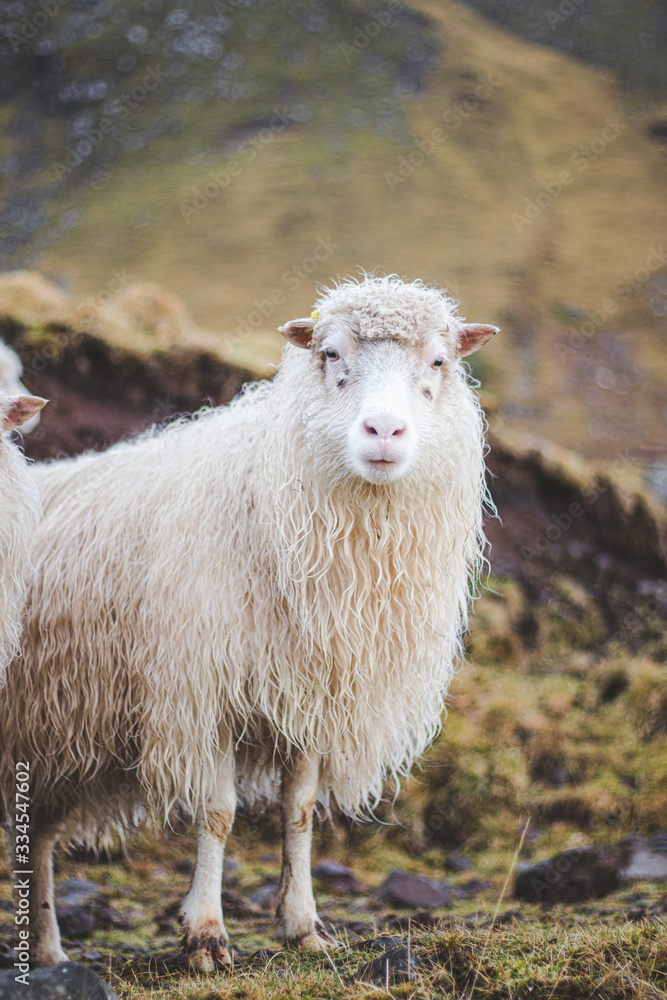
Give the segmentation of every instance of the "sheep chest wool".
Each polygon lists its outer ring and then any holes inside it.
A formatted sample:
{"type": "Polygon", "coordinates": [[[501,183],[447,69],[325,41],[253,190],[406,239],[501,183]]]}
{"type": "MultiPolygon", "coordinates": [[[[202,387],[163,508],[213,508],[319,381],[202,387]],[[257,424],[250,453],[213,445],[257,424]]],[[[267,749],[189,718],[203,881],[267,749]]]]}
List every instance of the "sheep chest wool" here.
{"type": "Polygon", "coordinates": [[[445,293],[393,277],[342,282],[322,295],[312,316],[281,327],[289,343],[276,378],[248,389],[236,401],[116,446],[105,453],[51,463],[40,470],[45,516],[32,556],[39,568],[32,586],[23,658],[12,665],[0,710],[0,726],[6,735],[1,785],[7,795],[14,759],[31,759],[33,814],[32,954],[39,965],[63,960],[53,905],[51,854],[57,838],[101,839],[147,816],[165,820],[174,809],[186,810],[197,823],[198,851],[192,886],[182,905],[185,950],[195,969],[208,970],[230,961],[219,895],[225,842],[238,800],[281,797],[284,825],[284,866],[277,907],[278,933],[285,941],[319,949],[333,943],[317,917],[309,874],[313,809],[334,799],[349,814],[364,814],[379,799],[386,778],[406,774],[437,732],[483,550],[482,513],[485,494],[483,418],[460,359],[489,340],[497,328],[464,323],[445,293]]]}

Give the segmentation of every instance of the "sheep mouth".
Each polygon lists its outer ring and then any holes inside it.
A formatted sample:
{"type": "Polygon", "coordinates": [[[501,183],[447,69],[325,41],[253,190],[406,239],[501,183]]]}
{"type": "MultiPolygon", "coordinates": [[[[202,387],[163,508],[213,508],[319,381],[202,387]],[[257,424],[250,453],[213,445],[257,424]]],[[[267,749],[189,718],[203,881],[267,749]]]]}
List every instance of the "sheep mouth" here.
{"type": "Polygon", "coordinates": [[[404,456],[395,455],[393,456],[357,456],[355,461],[356,473],[371,483],[384,483],[396,480],[401,477],[408,467],[409,463],[404,456]]]}

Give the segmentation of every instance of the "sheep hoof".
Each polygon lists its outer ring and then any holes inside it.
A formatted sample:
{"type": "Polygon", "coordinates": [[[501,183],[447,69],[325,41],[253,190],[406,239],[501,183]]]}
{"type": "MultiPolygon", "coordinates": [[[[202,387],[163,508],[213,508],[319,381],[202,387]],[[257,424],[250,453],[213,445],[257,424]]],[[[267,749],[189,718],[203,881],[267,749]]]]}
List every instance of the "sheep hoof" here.
{"type": "Polygon", "coordinates": [[[46,950],[41,952],[36,948],[31,955],[31,964],[38,968],[54,966],[64,962],[70,962],[69,956],[64,952],[62,948],[58,947],[57,949],[51,950],[46,950]]]}
{"type": "Polygon", "coordinates": [[[297,947],[304,950],[317,951],[325,951],[330,949],[339,947],[339,942],[335,939],[327,932],[322,924],[318,921],[315,925],[312,931],[294,940],[294,942],[297,947]]]}
{"type": "Polygon", "coordinates": [[[210,973],[222,968],[227,968],[233,965],[226,937],[203,937],[191,936],[184,943],[184,950],[190,970],[198,972],[210,973]]]}

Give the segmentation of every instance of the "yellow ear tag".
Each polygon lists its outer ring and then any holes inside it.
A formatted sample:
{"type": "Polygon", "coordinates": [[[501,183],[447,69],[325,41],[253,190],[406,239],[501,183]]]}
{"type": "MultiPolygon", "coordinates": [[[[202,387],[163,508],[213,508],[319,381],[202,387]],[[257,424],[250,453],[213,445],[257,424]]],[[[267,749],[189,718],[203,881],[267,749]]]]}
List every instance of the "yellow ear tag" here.
{"type": "Polygon", "coordinates": [[[319,312],[315,311],[310,313],[310,318],[316,319],[320,316],[319,312]]]}

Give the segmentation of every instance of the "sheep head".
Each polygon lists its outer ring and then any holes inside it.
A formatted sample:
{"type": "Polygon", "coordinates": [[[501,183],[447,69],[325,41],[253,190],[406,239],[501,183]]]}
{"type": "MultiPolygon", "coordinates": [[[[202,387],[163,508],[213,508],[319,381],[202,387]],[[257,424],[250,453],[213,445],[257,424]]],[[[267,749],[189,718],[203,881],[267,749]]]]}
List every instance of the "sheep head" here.
{"type": "MultiPolygon", "coordinates": [[[[0,341],[0,391],[8,396],[28,395],[28,390],[20,380],[23,370],[21,362],[17,354],[4,343],[0,341]]],[[[31,419],[27,419],[22,425],[24,434],[29,433],[38,425],[40,419],[38,410],[31,419]]]]}
{"type": "Polygon", "coordinates": [[[334,455],[338,449],[339,466],[371,483],[392,483],[418,468],[420,459],[430,447],[446,446],[446,436],[442,432],[442,422],[455,416],[456,398],[460,400],[462,387],[469,394],[459,360],[478,349],[499,331],[495,326],[465,323],[457,314],[454,302],[444,293],[415,282],[408,283],[392,276],[387,278],[369,277],[360,282],[344,282],[324,294],[310,317],[292,320],[279,329],[293,346],[309,352],[308,364],[316,373],[321,396],[314,416],[334,455]]]}

